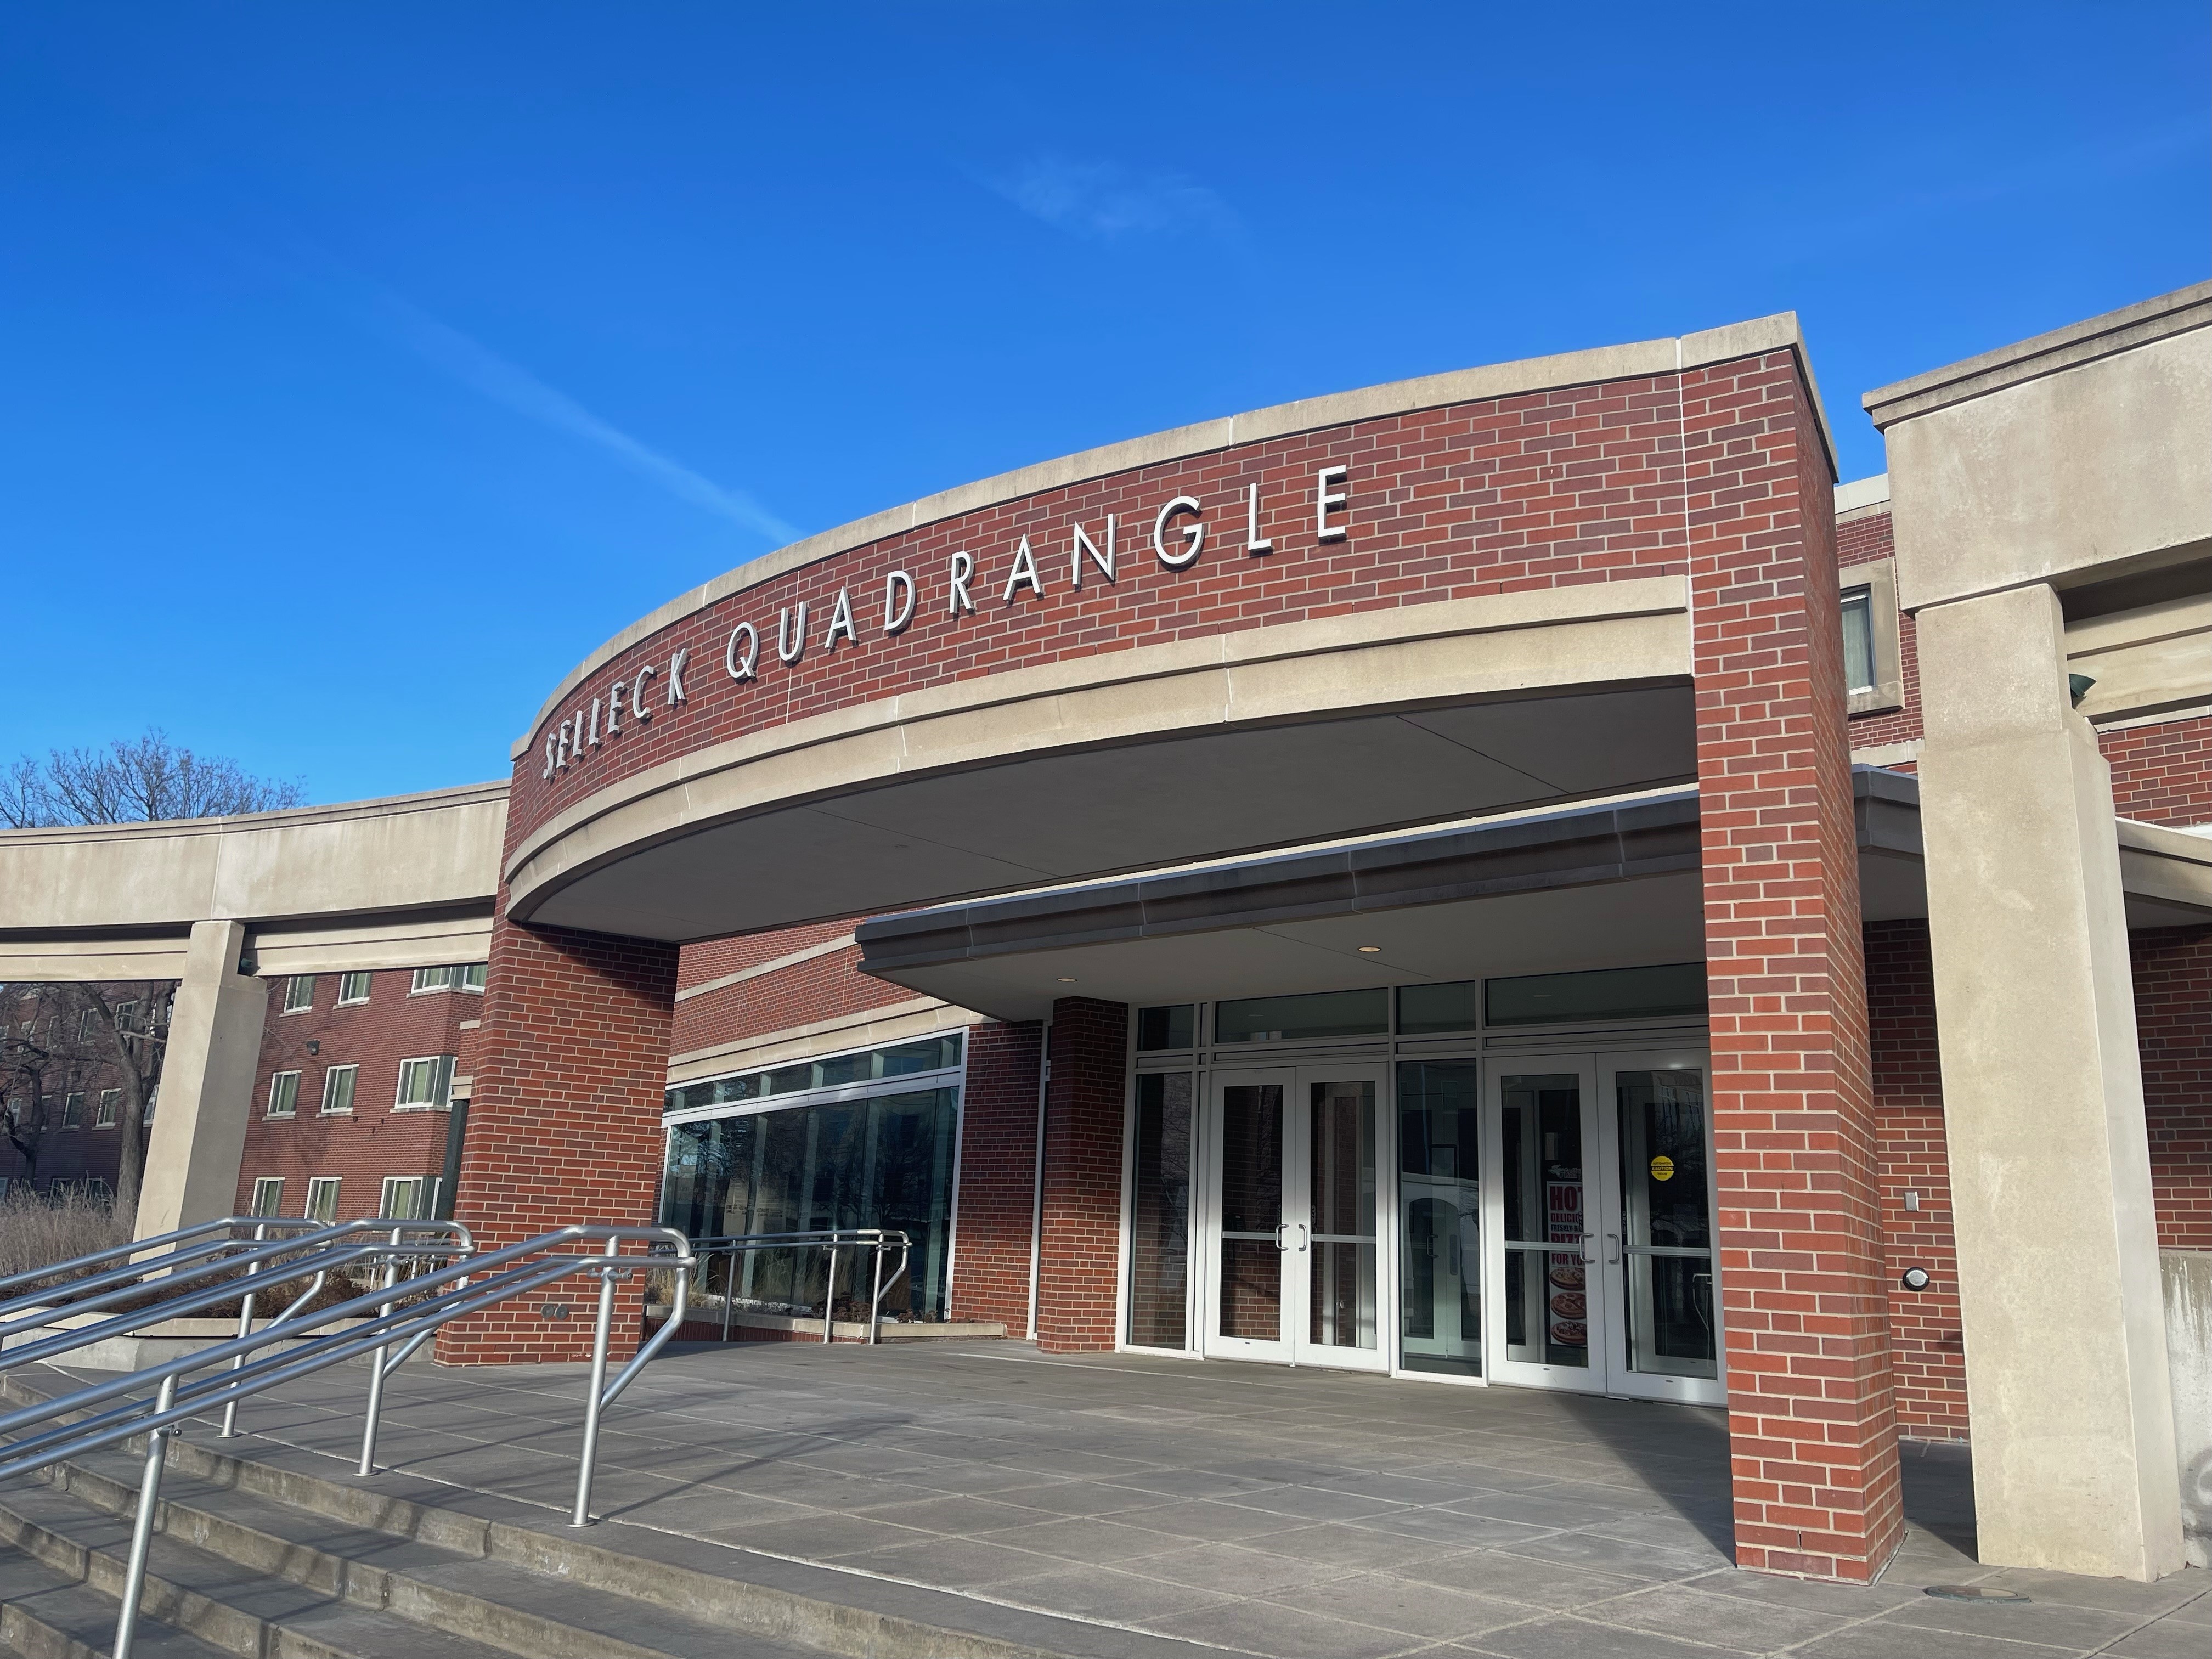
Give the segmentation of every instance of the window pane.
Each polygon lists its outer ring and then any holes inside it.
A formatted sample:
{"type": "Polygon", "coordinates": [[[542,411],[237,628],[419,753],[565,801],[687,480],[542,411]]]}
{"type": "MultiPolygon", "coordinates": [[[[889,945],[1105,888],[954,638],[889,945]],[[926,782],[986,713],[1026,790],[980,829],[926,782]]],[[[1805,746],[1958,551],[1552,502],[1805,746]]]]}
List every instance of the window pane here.
{"type": "Polygon", "coordinates": [[[1487,1023],[1492,1026],[1705,1015],[1707,1009],[1705,971],[1702,962],[1661,966],[1489,980],[1486,983],[1487,1023]]]}
{"type": "Polygon", "coordinates": [[[1381,988],[1226,1001],[1217,1004],[1216,1040],[1223,1043],[1376,1035],[1387,1031],[1388,993],[1381,988]]]}
{"type": "Polygon", "coordinates": [[[325,1075],[322,1111],[328,1113],[349,1112],[353,1109],[357,1066],[332,1067],[325,1075]]]}
{"type": "Polygon", "coordinates": [[[1191,1158],[1193,1078],[1187,1073],[1141,1074],[1136,1080],[1134,1156],[1127,1340],[1135,1344],[1179,1349],[1187,1346],[1188,1224],[1191,1158]]]}
{"type": "Polygon", "coordinates": [[[466,965],[460,969],[459,983],[463,988],[481,991],[485,988],[488,972],[488,964],[480,963],[466,965]]]}
{"type": "Polygon", "coordinates": [[[1478,995],[1480,981],[1471,981],[1438,985],[1407,986],[1399,988],[1398,1030],[1401,1036],[1473,1030],[1478,1026],[1478,995]]]}
{"type": "Polygon", "coordinates": [[[340,1182],[337,1179],[319,1179],[310,1181],[306,1213],[308,1218],[327,1223],[335,1219],[337,1208],[340,1182]]]}
{"type": "Polygon", "coordinates": [[[1460,1376],[1480,1376],[1481,1196],[1479,1178],[1479,1066],[1470,1062],[1401,1063],[1398,1068],[1401,1172],[1398,1184],[1402,1250],[1401,1279],[1402,1365],[1409,1370],[1460,1376]]]}
{"type": "Polygon", "coordinates": [[[369,998],[371,987],[371,975],[367,972],[352,972],[342,975],[338,996],[338,1002],[346,1003],[363,1001],[369,998]]]}
{"type": "Polygon", "coordinates": [[[300,1074],[297,1071],[276,1073],[271,1079],[268,1111],[272,1115],[289,1115],[295,1110],[300,1074]]]}
{"type": "Polygon", "coordinates": [[[1194,1046],[1195,1006],[1186,1004],[1138,1010],[1136,1046],[1139,1052],[1188,1049],[1194,1046]]]}
{"type": "Polygon", "coordinates": [[[288,981],[283,1009],[289,1012],[313,1007],[315,981],[313,976],[292,976],[288,981]]]}
{"type": "Polygon", "coordinates": [[[258,1216],[272,1217],[281,1214],[281,1204],[283,1180],[280,1177],[264,1177],[257,1179],[253,1188],[252,1213],[258,1216]]]}
{"type": "Polygon", "coordinates": [[[1845,591],[1842,602],[1844,665],[1848,689],[1854,690],[1872,689],[1875,684],[1869,590],[1859,588],[1845,591]]]}

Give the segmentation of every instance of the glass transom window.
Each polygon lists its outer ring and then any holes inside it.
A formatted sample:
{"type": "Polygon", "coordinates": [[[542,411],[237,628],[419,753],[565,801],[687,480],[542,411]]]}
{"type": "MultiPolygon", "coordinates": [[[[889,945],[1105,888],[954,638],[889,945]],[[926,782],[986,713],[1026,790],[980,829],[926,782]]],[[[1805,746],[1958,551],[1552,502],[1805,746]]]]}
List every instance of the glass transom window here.
{"type": "Polygon", "coordinates": [[[1521,1025],[1705,1016],[1708,1009],[1705,963],[1688,963],[1494,979],[1485,981],[1487,1022],[1492,1026],[1521,1025]]]}
{"type": "Polygon", "coordinates": [[[1388,991],[1376,988],[1219,1001],[1215,1006],[1215,1041],[1222,1044],[1376,1036],[1387,1033],[1389,1013],[1388,991]]]}

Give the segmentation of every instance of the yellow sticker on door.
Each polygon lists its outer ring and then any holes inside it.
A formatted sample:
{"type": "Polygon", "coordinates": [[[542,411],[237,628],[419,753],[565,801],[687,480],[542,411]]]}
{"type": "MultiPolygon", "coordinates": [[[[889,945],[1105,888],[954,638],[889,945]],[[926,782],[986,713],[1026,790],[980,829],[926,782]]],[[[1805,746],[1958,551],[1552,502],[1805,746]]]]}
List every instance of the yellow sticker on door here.
{"type": "Polygon", "coordinates": [[[1662,1154],[1655,1157],[1650,1160],[1650,1170],[1652,1179],[1663,1182],[1671,1179],[1675,1172],[1675,1164],[1669,1157],[1662,1154]]]}

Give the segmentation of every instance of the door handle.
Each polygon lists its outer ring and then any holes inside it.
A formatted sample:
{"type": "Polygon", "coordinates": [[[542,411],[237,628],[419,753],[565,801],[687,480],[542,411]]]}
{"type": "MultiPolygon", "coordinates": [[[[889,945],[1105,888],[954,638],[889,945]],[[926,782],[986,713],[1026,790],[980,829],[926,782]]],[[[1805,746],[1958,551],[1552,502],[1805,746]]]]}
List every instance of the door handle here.
{"type": "Polygon", "coordinates": [[[1622,1260],[1620,1247],[1620,1235],[1609,1232],[1605,1235],[1609,1252],[1607,1260],[1607,1265],[1619,1265],[1622,1260]]]}
{"type": "Polygon", "coordinates": [[[1586,1252],[1588,1242],[1595,1238],[1596,1235],[1591,1232],[1586,1232],[1581,1236],[1585,1244],[1585,1251],[1580,1254],[1578,1258],[1584,1266],[1599,1265],[1599,1257],[1586,1252]]]}
{"type": "Polygon", "coordinates": [[[1297,1224],[1301,1236],[1298,1249],[1302,1253],[1307,1250],[1310,1241],[1310,1232],[1306,1224],[1301,1223],[1297,1224]]]}
{"type": "Polygon", "coordinates": [[[1279,1253],[1288,1249],[1285,1236],[1291,1223],[1279,1223],[1274,1231],[1276,1246],[1279,1253]]]}

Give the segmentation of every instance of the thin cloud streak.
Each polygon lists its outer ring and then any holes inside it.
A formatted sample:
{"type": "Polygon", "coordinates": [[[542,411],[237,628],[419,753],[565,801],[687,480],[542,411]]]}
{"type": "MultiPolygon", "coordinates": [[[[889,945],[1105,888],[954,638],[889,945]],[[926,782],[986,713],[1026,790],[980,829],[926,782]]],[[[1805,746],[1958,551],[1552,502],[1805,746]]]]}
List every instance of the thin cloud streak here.
{"type": "Polygon", "coordinates": [[[608,423],[571,398],[466,335],[392,295],[382,294],[376,302],[380,318],[404,344],[468,388],[528,419],[597,447],[684,501],[719,515],[780,545],[799,539],[803,532],[770,511],[748,493],[716,483],[608,423]]]}
{"type": "Polygon", "coordinates": [[[1212,189],[1180,173],[1140,175],[1114,163],[1082,163],[1048,154],[1031,160],[1012,176],[988,180],[992,189],[1026,213],[1054,228],[1091,240],[1113,240],[1133,234],[1152,234],[1194,230],[1228,240],[1241,234],[1242,224],[1233,210],[1212,189]]]}

